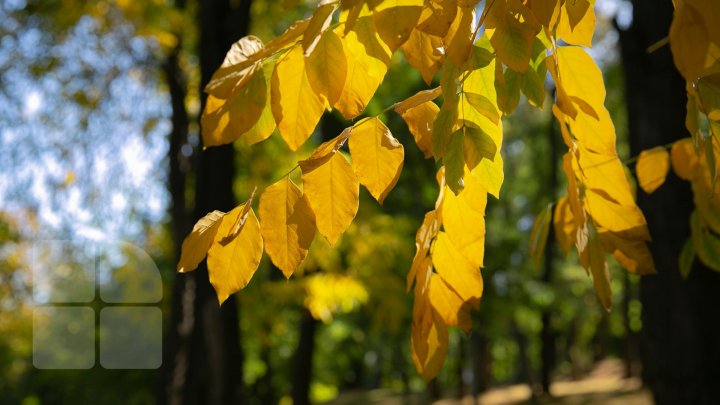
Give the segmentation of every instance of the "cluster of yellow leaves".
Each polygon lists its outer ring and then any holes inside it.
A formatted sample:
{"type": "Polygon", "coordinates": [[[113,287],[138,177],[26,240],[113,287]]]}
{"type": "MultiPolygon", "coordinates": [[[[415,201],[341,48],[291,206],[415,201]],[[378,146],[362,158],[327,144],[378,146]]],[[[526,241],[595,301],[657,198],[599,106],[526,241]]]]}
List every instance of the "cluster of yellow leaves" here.
{"type": "Polygon", "coordinates": [[[658,147],[641,152],[636,165],[636,172],[640,186],[647,193],[652,193],[663,184],[671,165],[677,176],[691,182],[696,209],[690,217],[691,236],[684,247],[679,260],[681,274],[688,276],[695,255],[709,268],[720,271],[720,218],[720,205],[716,196],[720,190],[717,184],[717,175],[720,165],[716,158],[720,149],[718,138],[720,127],[720,9],[711,0],[674,0],[675,11],[669,34],[670,45],[676,67],[686,80],[686,89],[688,98],[686,124],[690,137],[682,139],[672,144],[670,153],[663,147],[658,147]]]}
{"type": "Polygon", "coordinates": [[[720,146],[715,137],[709,137],[706,142],[713,148],[714,154],[698,154],[692,138],[684,138],[673,143],[669,154],[665,148],[659,147],[640,153],[636,168],[638,180],[645,191],[651,193],[663,184],[671,165],[677,176],[691,183],[696,211],[690,217],[691,236],[686,245],[680,258],[680,269],[684,277],[688,275],[695,255],[709,268],[720,271],[720,207],[720,201],[717,196],[720,191],[720,184],[712,177],[720,168],[720,161],[714,160],[714,156],[720,153],[720,146]]]}
{"type": "MultiPolygon", "coordinates": [[[[322,0],[310,18],[295,23],[280,36],[266,44],[252,36],[241,39],[233,47],[207,87],[208,101],[201,121],[205,147],[241,140],[251,144],[264,140],[277,129],[284,142],[294,151],[307,141],[325,110],[337,109],[346,119],[358,117],[382,82],[393,54],[400,49],[429,85],[439,72],[440,87],[420,92],[392,106],[407,124],[417,145],[426,157],[442,163],[438,174],[439,194],[434,210],[428,212],[416,236],[416,252],[407,280],[407,289],[415,288],[411,354],[418,371],[429,380],[441,370],[448,348],[448,326],[471,329],[470,309],[478,306],[484,288],[480,271],[484,259],[485,211],[488,193],[498,198],[504,177],[501,150],[503,137],[501,116],[513,112],[523,93],[533,106],[542,107],[545,99],[544,79],[549,69],[557,85],[557,99],[553,108],[569,150],[563,162],[569,181],[569,195],[545,218],[536,240],[545,242],[551,218],[563,247],[577,246],[584,266],[591,270],[600,301],[609,308],[609,275],[603,254],[612,253],[629,270],[640,274],[654,271],[645,243],[649,238],[644,218],[636,206],[615,149],[615,131],[604,104],[605,92],[599,69],[580,46],[591,46],[595,17],[591,0],[488,0],[481,15],[475,14],[478,0],[322,0]],[[476,39],[480,26],[485,25],[485,33],[476,39]],[[569,45],[557,48],[559,38],[569,45]]],[[[306,159],[299,161],[302,185],[298,186],[287,176],[266,188],[259,199],[260,224],[251,209],[252,198],[226,215],[215,211],[202,219],[184,242],[179,271],[192,271],[207,253],[209,272],[220,302],[246,284],[256,269],[264,246],[271,260],[289,278],[305,258],[316,231],[333,245],[349,226],[357,213],[359,188],[361,183],[380,204],[397,181],[403,167],[404,148],[377,117],[366,117],[318,147],[306,159]],[[347,142],[350,158],[342,149],[347,142]]]]}

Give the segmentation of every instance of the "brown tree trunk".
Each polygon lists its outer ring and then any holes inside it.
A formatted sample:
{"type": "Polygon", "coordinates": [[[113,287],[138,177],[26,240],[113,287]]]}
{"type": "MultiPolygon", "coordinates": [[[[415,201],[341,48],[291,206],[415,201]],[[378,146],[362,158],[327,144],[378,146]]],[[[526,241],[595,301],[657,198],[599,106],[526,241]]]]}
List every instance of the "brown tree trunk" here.
{"type": "Polygon", "coordinates": [[[315,336],[318,324],[317,320],[313,318],[309,311],[303,309],[300,327],[300,332],[299,339],[294,358],[293,370],[292,395],[293,405],[310,405],[310,386],[312,379],[313,354],[315,347],[315,336]]]}
{"type": "MultiPolygon", "coordinates": [[[[640,295],[643,306],[642,318],[641,353],[643,364],[643,379],[650,388],[657,404],[704,404],[717,403],[720,393],[720,325],[718,311],[720,307],[720,273],[713,272],[696,261],[688,280],[684,280],[679,273],[678,257],[684,243],[689,236],[689,216],[693,209],[692,194],[688,183],[678,178],[671,171],[665,184],[650,196],[638,190],[638,202],[646,217],[653,240],[651,246],[658,274],[641,278],[640,295]]],[[[633,22],[629,29],[620,33],[626,86],[631,148],[633,156],[642,150],[669,143],[689,135],[684,126],[686,97],[684,82],[674,67],[669,47],[665,46],[648,55],[646,48],[667,36],[673,10],[671,1],[639,1],[634,1],[633,22]]]]}
{"type": "MultiPolygon", "coordinates": [[[[242,402],[242,372],[243,358],[240,343],[237,301],[231,296],[220,308],[213,288],[209,283],[206,265],[204,261],[195,272],[178,277],[174,286],[172,311],[166,356],[165,390],[159,397],[160,403],[179,404],[236,404],[242,402]]],[[[201,74],[201,91],[222,62],[232,43],[248,33],[250,0],[215,0],[198,2],[198,21],[200,30],[199,55],[201,74]]],[[[230,211],[235,205],[232,184],[234,177],[234,152],[232,144],[199,152],[196,163],[194,221],[213,210],[230,211]]],[[[173,178],[174,160],[179,151],[171,140],[170,162],[171,166],[171,188],[175,206],[175,198],[182,199],[185,191],[185,180],[173,178]]],[[[188,231],[189,225],[179,222],[173,228],[178,245],[188,231]]],[[[173,124],[176,125],[175,114],[185,110],[175,103],[181,100],[184,104],[184,92],[182,97],[173,95],[173,124]]],[[[187,135],[187,123],[183,129],[187,135]]]]}

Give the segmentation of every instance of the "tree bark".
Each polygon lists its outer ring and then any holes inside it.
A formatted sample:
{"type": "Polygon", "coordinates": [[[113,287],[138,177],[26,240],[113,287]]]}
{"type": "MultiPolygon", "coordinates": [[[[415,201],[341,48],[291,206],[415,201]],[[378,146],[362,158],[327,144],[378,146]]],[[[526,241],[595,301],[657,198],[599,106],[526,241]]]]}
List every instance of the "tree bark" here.
{"type": "MultiPolygon", "coordinates": [[[[646,217],[653,240],[650,246],[659,274],[641,278],[640,298],[643,305],[641,343],[644,382],[651,388],[657,404],[704,404],[717,403],[720,392],[720,324],[717,312],[720,307],[720,273],[713,272],[696,261],[689,278],[685,281],[679,273],[678,257],[682,247],[689,236],[689,217],[694,207],[689,183],[677,178],[671,171],[664,185],[650,196],[638,190],[638,203],[646,217]]],[[[666,144],[689,135],[684,126],[686,97],[684,81],[674,67],[669,47],[665,46],[651,53],[646,52],[647,47],[667,36],[673,11],[671,1],[638,1],[633,2],[633,24],[628,30],[620,32],[627,96],[631,149],[633,156],[645,149],[666,144]]]]}
{"type": "MultiPolygon", "coordinates": [[[[168,350],[165,360],[169,369],[165,379],[166,389],[160,396],[160,403],[179,404],[204,404],[213,405],[242,403],[242,373],[243,357],[240,345],[239,324],[237,302],[232,296],[220,307],[213,289],[209,282],[206,263],[202,262],[196,271],[178,278],[174,287],[170,332],[172,346],[168,350]]],[[[201,75],[201,92],[223,60],[232,43],[248,33],[250,0],[214,0],[198,2],[199,46],[199,56],[201,75]]],[[[234,151],[232,144],[208,149],[199,153],[195,165],[195,202],[193,216],[196,220],[213,210],[229,211],[236,205],[233,193],[234,165],[234,151]]],[[[173,178],[173,159],[179,151],[171,141],[171,189],[176,189],[172,197],[184,198],[185,182],[173,178]]],[[[174,231],[178,246],[190,226],[183,227],[179,221],[175,226],[174,231]]],[[[173,96],[173,115],[181,110],[174,105],[181,98],[173,96]]],[[[187,135],[187,123],[183,129],[187,135]]]]}
{"type": "Polygon", "coordinates": [[[304,309],[302,315],[300,326],[300,334],[298,344],[294,358],[294,362],[292,388],[292,399],[294,405],[310,405],[310,387],[312,376],[313,355],[315,347],[315,337],[318,321],[313,318],[309,311],[304,309]]]}

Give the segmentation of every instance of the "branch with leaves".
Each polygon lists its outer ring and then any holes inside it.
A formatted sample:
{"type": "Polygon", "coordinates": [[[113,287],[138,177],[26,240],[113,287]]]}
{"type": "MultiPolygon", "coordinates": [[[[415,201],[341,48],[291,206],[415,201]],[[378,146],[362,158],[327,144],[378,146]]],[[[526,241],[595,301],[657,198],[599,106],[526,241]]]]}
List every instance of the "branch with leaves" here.
{"type": "MultiPolygon", "coordinates": [[[[266,44],[251,35],[235,43],[206,89],[209,94],[202,120],[203,145],[209,147],[239,140],[253,145],[277,132],[293,152],[306,143],[325,111],[335,109],[347,120],[359,117],[383,81],[393,54],[399,50],[429,85],[439,73],[439,87],[423,91],[382,111],[393,110],[404,119],[420,151],[442,165],[437,175],[439,193],[434,210],[428,212],[416,236],[416,253],[407,278],[407,288],[415,290],[411,353],[418,371],[429,380],[441,370],[448,348],[448,326],[471,329],[470,312],[481,300],[487,194],[499,198],[504,177],[502,154],[502,116],[513,113],[523,93],[531,105],[541,109],[545,104],[545,78],[548,70],[557,90],[552,109],[568,150],[562,161],[568,181],[568,194],[554,207],[553,221],[560,244],[566,251],[575,245],[603,306],[610,310],[610,276],[605,255],[612,254],[630,273],[647,274],[656,271],[646,243],[650,238],[644,216],[636,204],[623,165],[616,154],[614,126],[605,105],[605,90],[601,72],[583,47],[590,47],[596,19],[591,0],[548,1],[488,0],[475,27],[477,0],[322,0],[310,18],[294,23],[280,36],[266,44]]],[[[298,162],[302,185],[294,184],[289,173],[260,193],[257,220],[250,199],[226,214],[215,211],[199,221],[184,243],[179,271],[192,271],[207,254],[210,279],[221,302],[250,282],[264,250],[288,278],[305,259],[316,232],[334,244],[352,222],[359,208],[359,188],[361,183],[380,204],[396,184],[403,166],[404,149],[377,115],[360,120],[298,162]]],[[[637,167],[641,174],[647,161],[642,155],[637,167]]],[[[544,215],[544,229],[548,228],[550,215],[544,215]]]]}

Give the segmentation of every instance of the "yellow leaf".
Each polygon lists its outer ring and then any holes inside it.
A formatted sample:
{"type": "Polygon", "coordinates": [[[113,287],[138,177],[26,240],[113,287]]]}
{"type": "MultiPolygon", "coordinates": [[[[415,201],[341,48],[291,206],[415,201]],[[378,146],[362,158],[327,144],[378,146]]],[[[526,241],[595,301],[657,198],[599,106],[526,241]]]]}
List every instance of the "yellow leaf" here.
{"type": "Polygon", "coordinates": [[[530,255],[533,262],[537,268],[541,268],[541,261],[545,252],[546,245],[550,227],[550,223],[552,215],[552,204],[549,204],[536,218],[530,236],[530,255]]]}
{"type": "Polygon", "coordinates": [[[432,241],[436,236],[439,230],[440,224],[439,214],[437,210],[432,210],[425,214],[423,222],[417,232],[415,240],[416,252],[407,277],[406,284],[407,291],[409,291],[413,281],[417,280],[415,289],[416,293],[424,293],[427,287],[428,279],[428,272],[431,271],[431,262],[425,262],[429,259],[428,255],[432,241]]]}
{"type": "Polygon", "coordinates": [[[664,183],[670,167],[670,156],[666,149],[661,147],[651,149],[642,151],[638,158],[636,166],[636,172],[640,186],[645,192],[649,194],[653,192],[664,183]]]}
{"type": "Polygon", "coordinates": [[[356,124],[349,140],[349,146],[352,159],[352,165],[360,181],[381,205],[389,192],[397,183],[402,169],[404,157],[404,148],[392,135],[387,127],[377,118],[368,118],[356,124]]]}
{"type": "Polygon", "coordinates": [[[503,160],[501,154],[498,152],[492,160],[486,159],[482,159],[476,167],[471,172],[472,176],[477,180],[479,184],[487,190],[487,191],[498,199],[504,178],[503,167],[503,160]]]}
{"type": "Polygon", "coordinates": [[[700,163],[699,159],[694,149],[692,139],[690,138],[684,138],[672,144],[671,153],[671,159],[673,168],[677,176],[686,180],[693,180],[697,172],[697,168],[700,163]]]}
{"type": "Polygon", "coordinates": [[[434,36],[444,37],[454,20],[457,12],[456,0],[428,0],[425,4],[418,22],[417,29],[434,36]]]}
{"type": "Polygon", "coordinates": [[[350,225],[357,212],[359,204],[359,182],[351,166],[341,153],[333,152],[320,159],[310,159],[299,162],[302,173],[303,186],[304,192],[309,204],[315,215],[317,229],[328,241],[333,246],[339,237],[350,225]]]}
{"type": "Polygon", "coordinates": [[[390,62],[390,50],[380,39],[376,31],[372,16],[361,16],[356,22],[353,28],[343,39],[347,62],[347,75],[342,92],[334,107],[340,111],[344,118],[349,119],[356,117],[363,111],[378,87],[383,80],[390,62]]]}
{"type": "Polygon", "coordinates": [[[702,14],[689,2],[682,2],[676,7],[674,17],[671,24],[669,36],[670,40],[670,45],[675,65],[684,77],[689,81],[693,82],[701,75],[704,68],[707,53],[709,46],[709,41],[708,32],[702,14]]]}
{"type": "Polygon", "coordinates": [[[622,205],[608,199],[604,194],[593,189],[586,190],[584,200],[587,212],[598,226],[613,232],[621,232],[629,239],[650,240],[650,238],[645,219],[641,211],[634,203],[631,205],[622,205]]]}
{"type": "Polygon", "coordinates": [[[407,41],[401,47],[409,64],[416,68],[421,74],[425,83],[430,84],[433,78],[443,61],[443,56],[439,48],[442,48],[442,38],[425,33],[414,28],[407,41]]]}
{"type": "Polygon", "coordinates": [[[432,131],[434,121],[439,109],[432,101],[428,101],[406,110],[401,114],[415,140],[416,144],[424,154],[425,158],[432,156],[432,131]]]}
{"type": "Polygon", "coordinates": [[[250,145],[258,143],[266,139],[271,136],[276,127],[275,120],[273,116],[271,102],[271,83],[272,73],[274,69],[274,64],[269,63],[265,63],[262,68],[264,77],[266,81],[266,103],[256,123],[245,133],[240,136],[240,139],[250,145]]]}
{"type": "Polygon", "coordinates": [[[429,101],[431,101],[441,95],[442,91],[441,87],[437,87],[433,89],[424,90],[420,91],[404,100],[397,103],[393,106],[395,112],[402,115],[407,110],[418,106],[429,101]]]}
{"type": "Polygon", "coordinates": [[[572,171],[578,175],[587,188],[600,190],[612,200],[621,205],[628,206],[635,206],[635,201],[627,177],[624,167],[616,155],[612,156],[594,153],[586,149],[581,145],[578,145],[578,151],[579,159],[572,161],[572,171]]]}
{"type": "Polygon", "coordinates": [[[263,253],[263,242],[258,221],[252,209],[246,210],[246,203],[240,205],[225,215],[217,230],[214,241],[208,252],[207,262],[210,282],[215,289],[220,305],[230,296],[247,285],[257,269],[263,253]],[[244,221],[239,231],[235,229],[235,224],[244,221]]]}
{"type": "Polygon", "coordinates": [[[440,277],[436,274],[430,274],[428,297],[430,303],[442,322],[448,326],[458,326],[466,332],[469,332],[472,326],[472,321],[470,315],[471,305],[463,301],[459,295],[440,277]]]}
{"type": "Polygon", "coordinates": [[[468,59],[472,49],[472,43],[473,23],[475,16],[475,12],[474,8],[458,8],[458,12],[453,23],[450,27],[444,38],[445,47],[445,51],[449,59],[458,67],[463,66],[468,59]]]}
{"type": "Polygon", "coordinates": [[[567,95],[585,101],[596,112],[603,108],[606,93],[602,77],[602,73],[593,60],[582,48],[574,46],[557,47],[557,59],[560,84],[567,95]]]}
{"type": "Polygon", "coordinates": [[[198,221],[194,226],[192,231],[183,241],[180,260],[177,266],[177,272],[184,273],[195,270],[199,264],[205,257],[215,237],[223,217],[225,213],[218,211],[214,211],[209,213],[198,221]]]}
{"type": "Polygon", "coordinates": [[[483,266],[485,234],[485,221],[484,217],[487,200],[487,191],[468,173],[464,178],[465,186],[462,192],[458,195],[445,191],[444,200],[441,207],[443,227],[447,236],[455,247],[471,264],[475,269],[483,266]]]}
{"type": "Polygon", "coordinates": [[[259,206],[259,213],[261,221],[261,230],[267,253],[275,264],[288,279],[302,262],[306,256],[315,233],[314,216],[300,190],[287,176],[266,189],[261,196],[259,206]]]}
{"type": "Polygon", "coordinates": [[[603,250],[612,254],[621,266],[633,274],[644,275],[652,274],[656,273],[653,257],[644,241],[635,239],[626,239],[612,232],[600,232],[598,233],[603,250]]]}
{"type": "Polygon", "coordinates": [[[320,96],[315,93],[306,76],[306,69],[302,50],[299,46],[292,49],[278,61],[272,77],[272,112],[281,135],[291,150],[295,151],[304,143],[314,130],[324,110],[324,103],[320,96]]]}
{"type": "Polygon", "coordinates": [[[426,296],[419,297],[415,297],[414,311],[411,340],[412,356],[416,368],[426,381],[429,381],[437,376],[441,369],[447,355],[449,344],[447,326],[443,324],[442,320],[435,314],[426,296]],[[423,304],[418,304],[419,300],[423,304]]]}
{"type": "Polygon", "coordinates": [[[595,24],[595,14],[594,9],[588,0],[574,0],[572,1],[566,1],[561,10],[559,21],[557,28],[557,37],[563,40],[569,44],[591,47],[595,24]]]}
{"type": "Polygon", "coordinates": [[[205,90],[211,95],[217,98],[226,99],[230,97],[245,86],[259,67],[259,61],[263,55],[263,50],[264,46],[261,40],[253,35],[249,35],[240,39],[232,45],[225,58],[221,66],[213,75],[205,90]]]}
{"type": "Polygon", "coordinates": [[[321,1],[318,5],[312,16],[309,20],[307,27],[303,34],[302,44],[305,56],[309,56],[314,50],[321,40],[321,38],[326,31],[330,24],[332,19],[332,15],[338,6],[337,2],[331,1],[321,1]]]}
{"type": "Polygon", "coordinates": [[[596,233],[590,236],[588,247],[590,266],[593,279],[593,285],[597,296],[604,308],[608,311],[610,311],[612,304],[612,294],[610,284],[610,275],[606,260],[596,233]]]}
{"type": "Polygon", "coordinates": [[[342,92],[348,74],[346,57],[342,42],[335,32],[331,31],[326,31],[320,38],[316,45],[310,54],[306,56],[306,61],[307,77],[311,86],[315,92],[325,98],[330,106],[334,105],[339,99],[342,92]]]}
{"type": "Polygon", "coordinates": [[[597,153],[611,157],[616,155],[616,151],[615,147],[616,141],[615,131],[612,120],[609,113],[602,105],[597,111],[597,117],[590,116],[583,110],[579,110],[575,118],[567,116],[566,121],[574,138],[583,146],[589,150],[597,153]]]}
{"type": "Polygon", "coordinates": [[[207,147],[230,143],[234,141],[253,128],[260,118],[266,106],[267,100],[267,81],[261,68],[254,74],[245,87],[226,100],[219,99],[209,94],[201,119],[203,146],[207,147]]]}
{"type": "Polygon", "coordinates": [[[568,196],[563,196],[556,204],[553,216],[553,223],[556,240],[561,248],[565,253],[568,253],[570,249],[575,243],[575,237],[577,229],[573,213],[568,196]]]}
{"type": "Polygon", "coordinates": [[[383,0],[373,11],[374,19],[378,34],[393,52],[407,40],[417,23],[422,11],[423,0],[383,0]]]}
{"type": "Polygon", "coordinates": [[[459,252],[445,232],[439,232],[433,245],[432,254],[432,262],[437,272],[448,285],[466,302],[477,303],[481,297],[483,290],[483,281],[480,273],[477,267],[475,266],[459,252]]]}

